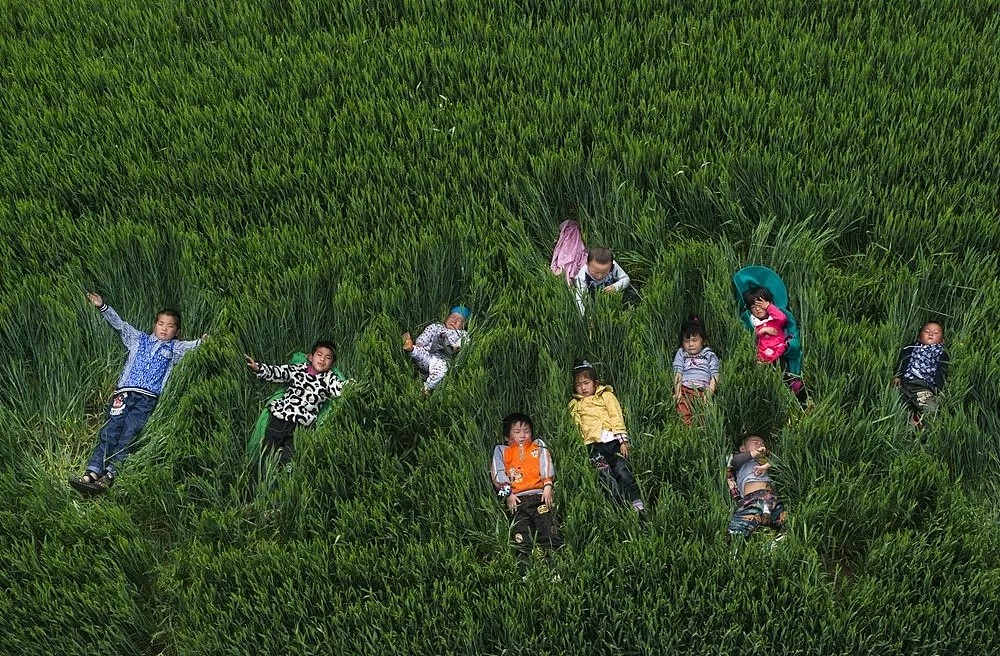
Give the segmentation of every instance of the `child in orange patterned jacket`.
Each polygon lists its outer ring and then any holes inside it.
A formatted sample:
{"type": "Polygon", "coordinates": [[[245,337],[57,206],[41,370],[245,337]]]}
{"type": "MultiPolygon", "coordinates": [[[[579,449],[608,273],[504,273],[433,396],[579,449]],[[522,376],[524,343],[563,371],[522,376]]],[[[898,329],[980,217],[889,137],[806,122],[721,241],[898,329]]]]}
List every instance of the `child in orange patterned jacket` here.
{"type": "Polygon", "coordinates": [[[504,499],[507,510],[512,515],[511,536],[519,556],[524,558],[530,555],[533,544],[538,543],[542,548],[559,549],[563,543],[559,535],[557,522],[552,505],[555,471],[550,452],[543,441],[533,439],[533,425],[529,416],[519,413],[512,413],[503,419],[503,431],[508,444],[495,446],[491,466],[491,479],[500,497],[504,499]]]}

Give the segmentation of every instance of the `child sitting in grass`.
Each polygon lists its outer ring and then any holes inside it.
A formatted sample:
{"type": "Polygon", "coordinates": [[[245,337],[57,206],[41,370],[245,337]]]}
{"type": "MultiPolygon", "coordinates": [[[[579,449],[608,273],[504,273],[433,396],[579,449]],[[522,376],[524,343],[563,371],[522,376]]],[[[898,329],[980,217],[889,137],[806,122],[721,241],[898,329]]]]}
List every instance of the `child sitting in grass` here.
{"type": "Polygon", "coordinates": [[[181,327],[181,317],[177,311],[169,308],[158,311],[152,333],[141,332],[125,321],[98,294],[87,293],[88,300],[99,309],[105,320],[117,331],[129,355],[106,412],[106,421],[100,433],[99,440],[82,476],[70,479],[70,484],[81,492],[98,493],[106,491],[114,482],[118,467],[128,455],[136,437],[146,424],[165,386],[173,367],[188,353],[202,342],[207,335],[198,340],[184,341],[176,339],[181,327]]]}
{"type": "Polygon", "coordinates": [[[674,381],[674,398],[677,403],[677,410],[684,424],[691,425],[693,418],[693,407],[695,399],[704,400],[713,394],[718,383],[719,369],[719,357],[707,346],[708,338],[700,319],[696,316],[692,316],[682,325],[680,337],[681,344],[676,353],[673,361],[674,381]]]}
{"type": "Polygon", "coordinates": [[[347,381],[341,380],[332,370],[336,360],[336,349],[333,343],[321,339],[314,344],[304,364],[270,365],[256,362],[250,355],[244,355],[249,370],[265,381],[288,384],[282,397],[271,402],[269,409],[270,417],[262,442],[262,454],[260,471],[256,475],[263,476],[266,472],[268,461],[276,455],[280,465],[285,466],[290,462],[294,454],[293,436],[296,426],[310,427],[314,424],[324,403],[332,397],[340,396],[347,381]]]}
{"type": "Polygon", "coordinates": [[[903,399],[911,413],[911,423],[921,429],[923,413],[934,412],[938,409],[938,394],[944,386],[950,359],[943,343],[943,328],[939,323],[931,321],[924,324],[915,342],[902,348],[899,354],[893,384],[899,388],[903,399]]]}
{"type": "Polygon", "coordinates": [[[507,511],[512,517],[511,536],[518,554],[522,561],[530,555],[532,548],[536,543],[545,549],[559,549],[563,543],[558,530],[558,526],[553,507],[553,484],[555,477],[555,470],[549,449],[542,440],[533,439],[533,423],[527,415],[513,412],[502,420],[503,431],[507,444],[495,446],[491,463],[491,478],[498,495],[504,500],[507,511]]]}
{"type": "Polygon", "coordinates": [[[569,409],[580,430],[592,464],[603,480],[608,476],[618,484],[626,501],[631,502],[633,509],[641,513],[645,510],[641,495],[627,459],[630,454],[628,436],[621,407],[611,386],[600,385],[594,367],[585,359],[573,368],[575,397],[569,402],[569,409]]]}
{"type": "Polygon", "coordinates": [[[743,442],[738,451],[730,456],[727,467],[727,482],[731,495],[737,503],[728,525],[729,536],[739,535],[746,539],[760,526],[770,527],[779,533],[776,539],[781,539],[786,524],[787,514],[782,503],[774,493],[769,472],[772,466],[767,460],[768,449],[762,437],[750,434],[743,442]]]}
{"type": "Polygon", "coordinates": [[[578,273],[575,279],[576,285],[576,299],[581,314],[585,314],[584,296],[589,295],[592,299],[598,290],[608,293],[623,292],[623,301],[628,305],[633,305],[639,299],[631,285],[631,280],[614,258],[611,250],[604,247],[597,247],[589,251],[587,255],[587,263],[578,273]]]}
{"type": "Polygon", "coordinates": [[[444,323],[432,323],[422,332],[415,342],[409,332],[403,333],[403,348],[417,364],[422,373],[428,375],[424,384],[424,393],[429,394],[443,379],[449,368],[448,360],[468,342],[469,334],[464,328],[470,316],[470,310],[464,306],[455,306],[451,311],[444,323]]]}

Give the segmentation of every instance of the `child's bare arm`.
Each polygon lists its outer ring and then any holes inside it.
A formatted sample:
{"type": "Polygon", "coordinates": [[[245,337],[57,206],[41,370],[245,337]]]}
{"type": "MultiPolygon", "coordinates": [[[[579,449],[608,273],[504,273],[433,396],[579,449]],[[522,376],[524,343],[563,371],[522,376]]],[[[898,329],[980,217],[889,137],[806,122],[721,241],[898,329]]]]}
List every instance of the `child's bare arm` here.
{"type": "Polygon", "coordinates": [[[678,400],[681,398],[682,378],[681,373],[677,372],[674,376],[674,382],[673,397],[678,400]]]}

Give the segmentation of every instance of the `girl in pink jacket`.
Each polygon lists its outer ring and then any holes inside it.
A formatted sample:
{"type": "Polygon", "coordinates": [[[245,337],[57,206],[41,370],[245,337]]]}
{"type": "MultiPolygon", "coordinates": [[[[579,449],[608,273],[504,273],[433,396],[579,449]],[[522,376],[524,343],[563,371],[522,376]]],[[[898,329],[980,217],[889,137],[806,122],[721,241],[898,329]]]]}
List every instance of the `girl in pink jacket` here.
{"type": "Polygon", "coordinates": [[[749,308],[752,322],[756,336],[757,358],[759,362],[771,364],[775,362],[787,351],[787,336],[785,332],[788,317],[778,307],[764,298],[757,298],[749,308]]]}

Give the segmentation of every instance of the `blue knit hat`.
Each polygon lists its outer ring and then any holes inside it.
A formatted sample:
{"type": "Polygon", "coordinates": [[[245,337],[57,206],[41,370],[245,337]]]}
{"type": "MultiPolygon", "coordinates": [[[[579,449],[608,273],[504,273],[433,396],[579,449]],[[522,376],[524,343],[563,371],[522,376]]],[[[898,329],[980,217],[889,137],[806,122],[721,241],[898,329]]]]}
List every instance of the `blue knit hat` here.
{"type": "Polygon", "coordinates": [[[470,309],[465,306],[460,305],[452,308],[449,314],[454,314],[456,313],[462,316],[465,321],[468,321],[471,314],[470,309]]]}

